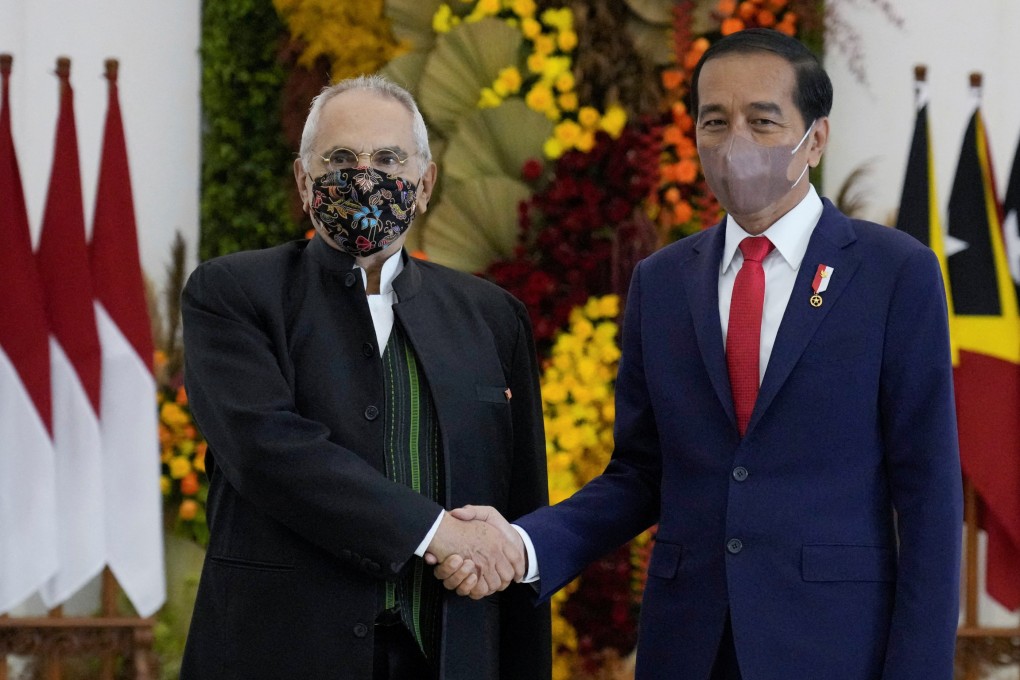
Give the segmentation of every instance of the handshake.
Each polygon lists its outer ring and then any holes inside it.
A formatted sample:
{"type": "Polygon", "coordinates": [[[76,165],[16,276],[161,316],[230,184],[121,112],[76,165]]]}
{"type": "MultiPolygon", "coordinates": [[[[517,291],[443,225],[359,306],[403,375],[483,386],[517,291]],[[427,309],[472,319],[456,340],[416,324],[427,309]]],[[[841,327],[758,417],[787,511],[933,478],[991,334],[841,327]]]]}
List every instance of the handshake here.
{"type": "Polygon", "coordinates": [[[424,557],[427,564],[435,565],[435,577],[443,581],[445,588],[477,600],[504,589],[513,581],[521,582],[527,571],[526,551],[522,537],[494,507],[469,505],[445,513],[424,557]]]}

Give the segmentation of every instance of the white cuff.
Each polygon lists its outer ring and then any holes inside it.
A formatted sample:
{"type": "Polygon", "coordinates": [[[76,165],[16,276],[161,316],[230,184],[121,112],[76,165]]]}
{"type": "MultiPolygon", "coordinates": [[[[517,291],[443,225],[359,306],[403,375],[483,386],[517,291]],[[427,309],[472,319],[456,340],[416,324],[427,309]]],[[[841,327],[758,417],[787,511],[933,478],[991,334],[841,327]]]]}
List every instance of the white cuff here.
{"type": "Polygon", "coordinates": [[[524,543],[527,556],[527,571],[520,583],[532,583],[538,581],[540,577],[535,549],[532,541],[526,530],[515,524],[511,524],[521,537],[524,543]]]}
{"type": "Polygon", "coordinates": [[[442,520],[445,514],[445,510],[441,510],[441,511],[431,528],[414,552],[418,557],[422,557],[426,554],[427,549],[439,527],[442,520]]]}

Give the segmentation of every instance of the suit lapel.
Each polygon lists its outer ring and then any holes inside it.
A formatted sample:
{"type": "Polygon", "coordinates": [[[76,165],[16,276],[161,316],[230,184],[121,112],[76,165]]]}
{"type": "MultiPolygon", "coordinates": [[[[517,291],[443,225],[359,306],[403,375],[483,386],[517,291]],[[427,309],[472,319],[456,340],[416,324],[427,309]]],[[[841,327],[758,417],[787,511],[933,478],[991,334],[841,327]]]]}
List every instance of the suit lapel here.
{"type": "Polygon", "coordinates": [[[718,290],[719,271],[725,239],[724,222],[713,228],[700,243],[694,247],[695,256],[680,267],[701,355],[715,391],[732,424],[736,427],[736,420],[721,331],[718,290]]]}
{"type": "Polygon", "coordinates": [[[778,332],[748,428],[749,434],[767,410],[803,353],[812,337],[849,283],[859,264],[859,259],[851,246],[856,238],[850,220],[836,209],[827,199],[823,199],[824,205],[823,213],[811,237],[778,332]],[[822,294],[823,304],[819,307],[811,306],[812,282],[819,264],[824,264],[834,268],[827,290],[822,294]]]}

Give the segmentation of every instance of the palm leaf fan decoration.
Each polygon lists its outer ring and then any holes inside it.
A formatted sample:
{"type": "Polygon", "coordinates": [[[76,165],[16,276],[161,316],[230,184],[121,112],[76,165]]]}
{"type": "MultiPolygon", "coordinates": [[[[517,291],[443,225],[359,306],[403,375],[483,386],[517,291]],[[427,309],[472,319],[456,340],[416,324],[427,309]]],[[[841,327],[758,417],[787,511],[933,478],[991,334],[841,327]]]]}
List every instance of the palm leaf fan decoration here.
{"type": "Polygon", "coordinates": [[[417,89],[427,58],[427,52],[411,51],[394,58],[377,72],[406,89],[416,98],[418,97],[417,89]]]}
{"type": "Polygon", "coordinates": [[[444,178],[450,181],[458,181],[485,176],[507,176],[513,179],[520,179],[523,164],[530,159],[543,160],[542,146],[545,140],[552,135],[553,124],[544,114],[531,110],[521,99],[508,99],[496,108],[478,110],[462,121],[448,143],[443,161],[444,178]]]}
{"type": "Polygon", "coordinates": [[[499,176],[470,179],[450,184],[447,188],[442,202],[430,211],[428,229],[423,231],[424,249],[430,260],[462,271],[481,272],[494,262],[511,256],[518,240],[518,214],[520,202],[530,199],[531,191],[523,182],[499,176]]]}
{"type": "Polygon", "coordinates": [[[460,120],[476,110],[482,88],[491,86],[502,69],[519,64],[523,38],[518,30],[497,19],[487,18],[476,22],[462,23],[437,39],[435,47],[430,53],[418,87],[420,105],[426,118],[445,136],[450,136],[455,130],[460,120]]]}
{"type": "Polygon", "coordinates": [[[435,33],[433,29],[433,16],[445,0],[386,0],[384,11],[391,24],[393,32],[399,41],[408,44],[414,51],[427,51],[432,48],[435,38],[435,33]]]}

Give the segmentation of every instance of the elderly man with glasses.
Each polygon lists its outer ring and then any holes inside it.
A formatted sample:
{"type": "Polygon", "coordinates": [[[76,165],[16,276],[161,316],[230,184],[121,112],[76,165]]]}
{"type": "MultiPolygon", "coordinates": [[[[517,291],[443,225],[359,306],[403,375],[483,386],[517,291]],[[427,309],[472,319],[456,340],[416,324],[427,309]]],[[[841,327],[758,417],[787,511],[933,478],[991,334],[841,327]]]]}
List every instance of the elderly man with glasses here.
{"type": "Polygon", "coordinates": [[[187,385],[194,415],[208,442],[210,540],[182,670],[182,679],[332,678],[338,680],[503,680],[550,676],[549,609],[530,604],[527,586],[510,583],[523,576],[523,556],[486,524],[457,520],[444,509],[483,502],[514,518],[547,502],[543,431],[535,352],[527,312],[518,300],[483,280],[409,257],[403,246],[415,216],[427,210],[437,175],[422,117],[408,92],[378,76],[349,79],[327,88],[312,101],[294,168],[297,189],[317,232],[313,239],[210,260],[194,271],[183,294],[187,385]],[[478,601],[446,594],[423,557],[431,561],[457,554],[470,558],[479,578],[498,594],[478,601]]]}

